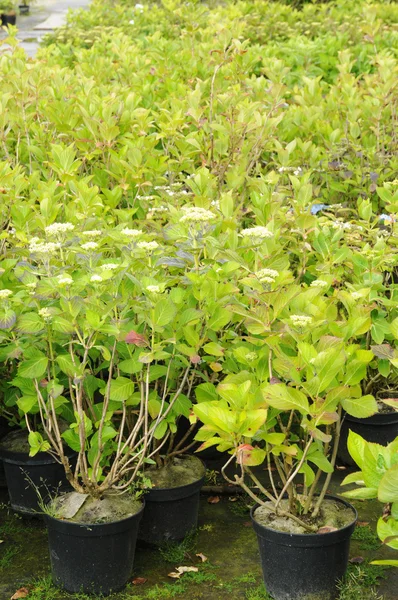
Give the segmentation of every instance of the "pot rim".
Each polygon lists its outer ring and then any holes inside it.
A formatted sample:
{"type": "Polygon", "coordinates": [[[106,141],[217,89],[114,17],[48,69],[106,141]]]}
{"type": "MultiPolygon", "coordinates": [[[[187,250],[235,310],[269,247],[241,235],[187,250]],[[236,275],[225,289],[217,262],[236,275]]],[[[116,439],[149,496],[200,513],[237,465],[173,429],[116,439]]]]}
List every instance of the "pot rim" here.
{"type": "Polygon", "coordinates": [[[341,528],[330,532],[320,534],[318,533],[290,533],[277,530],[262,524],[255,520],[254,515],[255,510],[261,505],[257,503],[251,508],[250,513],[253,525],[276,534],[285,540],[290,539],[293,537],[308,540],[308,541],[323,538],[327,538],[327,536],[335,535],[344,532],[356,524],[358,518],[358,514],[356,509],[353,505],[343,498],[330,494],[326,494],[324,499],[330,499],[335,500],[349,507],[353,512],[354,516],[353,521],[341,528]]]}
{"type": "Polygon", "coordinates": [[[191,486],[195,486],[201,481],[205,479],[207,470],[204,461],[198,457],[193,455],[185,455],[188,456],[193,457],[200,461],[204,469],[204,473],[201,477],[190,483],[179,486],[169,487],[165,487],[155,486],[144,491],[145,493],[156,492],[163,492],[175,490],[182,490],[191,486]]]}

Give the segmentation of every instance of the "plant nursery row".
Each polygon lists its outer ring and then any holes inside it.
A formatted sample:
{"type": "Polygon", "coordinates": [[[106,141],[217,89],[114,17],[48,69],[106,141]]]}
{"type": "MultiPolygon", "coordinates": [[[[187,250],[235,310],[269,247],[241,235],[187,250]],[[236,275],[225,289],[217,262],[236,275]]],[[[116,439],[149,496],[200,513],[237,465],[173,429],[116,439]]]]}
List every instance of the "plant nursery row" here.
{"type": "MultiPolygon", "coordinates": [[[[46,37],[34,60],[27,58],[11,27],[0,60],[0,407],[2,439],[0,449],[12,509],[25,516],[42,517],[47,525],[53,583],[71,593],[110,595],[131,581],[137,539],[153,548],[186,538],[197,526],[200,491],[207,476],[203,458],[218,459],[224,488],[246,498],[257,537],[267,598],[278,600],[334,600],[347,568],[350,541],[357,519],[358,500],[379,499],[377,534],[390,555],[376,563],[397,567],[398,525],[398,4],[389,1],[271,2],[257,0],[210,2],[170,0],[141,4],[95,0],[88,9],[70,13],[67,25],[46,37]],[[337,497],[329,492],[337,460],[350,466],[337,497]]],[[[180,566],[176,578],[196,568],[180,566]]]]}

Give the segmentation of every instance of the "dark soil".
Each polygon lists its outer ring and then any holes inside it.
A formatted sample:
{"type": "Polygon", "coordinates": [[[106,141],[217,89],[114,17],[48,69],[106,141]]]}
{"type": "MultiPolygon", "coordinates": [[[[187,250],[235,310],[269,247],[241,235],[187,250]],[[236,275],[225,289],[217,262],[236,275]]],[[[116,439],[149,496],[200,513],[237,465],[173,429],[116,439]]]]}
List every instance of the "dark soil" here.
{"type": "Polygon", "coordinates": [[[152,482],[153,487],[168,489],[178,487],[190,484],[195,482],[202,478],[205,474],[205,468],[202,462],[195,456],[188,455],[183,457],[174,457],[170,463],[159,469],[154,466],[147,469],[146,474],[152,482]]]}

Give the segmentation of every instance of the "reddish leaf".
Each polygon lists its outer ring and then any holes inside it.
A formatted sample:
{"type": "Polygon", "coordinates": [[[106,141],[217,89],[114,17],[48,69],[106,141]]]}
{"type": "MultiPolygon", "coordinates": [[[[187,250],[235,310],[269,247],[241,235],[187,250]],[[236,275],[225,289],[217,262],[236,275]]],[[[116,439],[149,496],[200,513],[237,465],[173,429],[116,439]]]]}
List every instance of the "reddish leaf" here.
{"type": "Polygon", "coordinates": [[[218,496],[210,496],[207,501],[207,502],[211,504],[215,504],[220,502],[220,497],[218,496]]]}
{"type": "Polygon", "coordinates": [[[339,530],[335,527],[329,526],[324,526],[317,530],[318,535],[319,534],[325,534],[333,532],[339,530]]]}
{"type": "Polygon", "coordinates": [[[201,360],[200,356],[196,354],[197,355],[194,355],[190,356],[190,362],[193,364],[198,364],[202,361],[201,360]]]}
{"type": "Polygon", "coordinates": [[[29,590],[25,587],[18,589],[11,598],[11,600],[18,600],[18,599],[27,597],[29,593],[29,590]]]}
{"type": "Polygon", "coordinates": [[[349,563],[354,564],[360,564],[364,562],[364,558],[360,556],[356,556],[358,557],[354,557],[350,559],[349,558],[349,563]]]}
{"type": "Polygon", "coordinates": [[[127,334],[125,339],[126,343],[133,344],[139,347],[143,347],[148,345],[148,342],[145,336],[136,332],[132,330],[127,334]]]}
{"type": "Polygon", "coordinates": [[[250,521],[245,522],[243,523],[244,527],[252,527],[252,522],[250,521]]]}
{"type": "Polygon", "coordinates": [[[356,526],[359,527],[364,527],[369,525],[369,522],[363,521],[357,521],[356,526]]]}
{"type": "Polygon", "coordinates": [[[142,577],[138,577],[132,580],[133,585],[142,585],[146,583],[147,582],[147,578],[142,577]]]}

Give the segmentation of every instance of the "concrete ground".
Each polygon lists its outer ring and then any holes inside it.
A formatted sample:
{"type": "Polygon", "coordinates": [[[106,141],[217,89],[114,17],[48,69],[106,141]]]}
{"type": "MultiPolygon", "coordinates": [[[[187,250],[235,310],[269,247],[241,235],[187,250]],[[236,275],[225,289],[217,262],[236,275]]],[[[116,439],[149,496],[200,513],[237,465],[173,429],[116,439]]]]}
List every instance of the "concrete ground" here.
{"type": "MultiPolygon", "coordinates": [[[[29,57],[33,57],[38,49],[42,36],[65,24],[68,11],[81,8],[86,8],[89,4],[91,0],[39,0],[31,5],[29,15],[17,15],[17,21],[16,26],[18,30],[17,37],[29,57]]],[[[3,28],[0,32],[0,39],[7,37],[7,32],[3,28]]]]}

